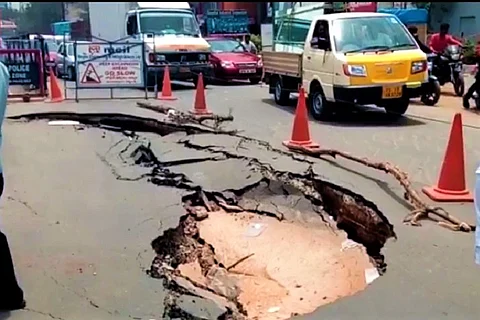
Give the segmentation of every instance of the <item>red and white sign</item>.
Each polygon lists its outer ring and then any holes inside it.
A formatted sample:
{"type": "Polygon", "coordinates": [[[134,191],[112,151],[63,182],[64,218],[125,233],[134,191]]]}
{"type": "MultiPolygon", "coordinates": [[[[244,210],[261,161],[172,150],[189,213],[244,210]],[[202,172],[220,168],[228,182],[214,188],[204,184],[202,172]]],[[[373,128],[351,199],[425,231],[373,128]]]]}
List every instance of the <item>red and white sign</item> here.
{"type": "Polygon", "coordinates": [[[100,84],[101,82],[100,78],[97,73],[92,63],[89,63],[86,68],[81,80],[81,83],[84,84],[89,84],[87,83],[94,84],[100,84]]]}
{"type": "Polygon", "coordinates": [[[377,3],[375,2],[348,2],[347,7],[348,8],[350,12],[376,12],[377,10],[377,3]]]}
{"type": "Polygon", "coordinates": [[[143,63],[143,47],[141,43],[117,43],[113,44],[105,43],[76,43],[76,47],[78,66],[78,86],[83,88],[94,87],[98,88],[129,87],[143,87],[144,80],[143,63]]]}

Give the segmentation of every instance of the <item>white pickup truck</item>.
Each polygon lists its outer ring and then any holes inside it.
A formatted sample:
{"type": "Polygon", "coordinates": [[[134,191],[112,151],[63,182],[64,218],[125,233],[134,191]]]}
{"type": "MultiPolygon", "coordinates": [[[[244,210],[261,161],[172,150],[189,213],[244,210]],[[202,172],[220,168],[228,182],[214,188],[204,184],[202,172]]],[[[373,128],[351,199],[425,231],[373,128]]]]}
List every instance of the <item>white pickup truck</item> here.
{"type": "Polygon", "coordinates": [[[292,52],[283,52],[279,51],[263,52],[265,79],[278,104],[286,104],[290,97],[290,93],[297,92],[302,85],[308,96],[310,111],[315,118],[323,119],[338,107],[357,104],[362,105],[374,104],[385,109],[391,116],[399,116],[405,113],[409,105],[409,97],[416,96],[415,92],[421,92],[428,84],[427,56],[419,49],[415,40],[396,16],[382,13],[335,13],[315,16],[311,22],[302,50],[299,46],[292,52]]]}

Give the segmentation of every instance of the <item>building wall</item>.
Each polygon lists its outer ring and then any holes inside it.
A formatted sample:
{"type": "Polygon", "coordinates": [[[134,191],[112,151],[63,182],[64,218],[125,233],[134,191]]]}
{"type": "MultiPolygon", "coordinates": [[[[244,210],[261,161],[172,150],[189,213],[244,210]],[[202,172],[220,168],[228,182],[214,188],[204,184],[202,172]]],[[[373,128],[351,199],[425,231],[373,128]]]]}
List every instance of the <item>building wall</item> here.
{"type": "Polygon", "coordinates": [[[459,37],[463,31],[464,37],[473,38],[477,38],[480,34],[480,3],[472,2],[458,2],[442,3],[432,3],[431,18],[431,26],[434,32],[438,31],[441,23],[450,23],[450,33],[459,37]]]}

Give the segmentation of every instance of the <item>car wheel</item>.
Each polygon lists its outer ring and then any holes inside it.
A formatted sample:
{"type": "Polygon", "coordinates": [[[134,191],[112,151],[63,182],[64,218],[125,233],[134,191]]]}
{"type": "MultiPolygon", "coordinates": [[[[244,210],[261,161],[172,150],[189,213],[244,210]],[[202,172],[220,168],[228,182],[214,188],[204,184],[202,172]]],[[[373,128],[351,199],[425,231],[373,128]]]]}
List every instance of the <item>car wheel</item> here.
{"type": "Polygon", "coordinates": [[[288,105],[290,98],[290,93],[283,88],[282,81],[279,77],[275,83],[274,97],[277,104],[284,106],[288,105]]]}
{"type": "Polygon", "coordinates": [[[384,107],[389,117],[394,118],[398,118],[404,115],[407,110],[410,102],[409,99],[403,98],[394,101],[388,102],[388,106],[385,105],[384,107]]]}
{"type": "Polygon", "coordinates": [[[309,106],[310,112],[315,120],[328,120],[332,113],[331,108],[329,103],[326,99],[321,86],[317,85],[312,88],[309,97],[309,106]]]}
{"type": "Polygon", "coordinates": [[[463,75],[459,74],[454,84],[454,90],[456,95],[460,97],[462,97],[464,93],[465,89],[465,85],[463,75]]]}

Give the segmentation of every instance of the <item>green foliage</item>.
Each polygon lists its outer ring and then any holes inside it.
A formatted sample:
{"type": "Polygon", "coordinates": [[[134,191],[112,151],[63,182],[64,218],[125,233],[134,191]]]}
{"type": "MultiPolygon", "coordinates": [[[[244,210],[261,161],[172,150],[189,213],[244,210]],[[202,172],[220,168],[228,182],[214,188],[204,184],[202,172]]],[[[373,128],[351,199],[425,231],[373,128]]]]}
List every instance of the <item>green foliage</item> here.
{"type": "Polygon", "coordinates": [[[251,35],[251,40],[254,44],[256,47],[259,53],[262,49],[262,44],[260,35],[253,35],[255,34],[251,35]]]}
{"type": "Polygon", "coordinates": [[[464,63],[467,64],[474,64],[476,55],[475,48],[476,45],[474,41],[470,39],[467,39],[464,44],[464,63]]]}
{"type": "Polygon", "coordinates": [[[51,33],[51,23],[62,21],[63,16],[62,7],[62,2],[30,2],[26,7],[24,11],[18,13],[18,16],[14,20],[17,24],[19,33],[51,33]]]}

